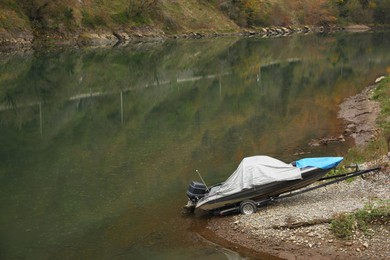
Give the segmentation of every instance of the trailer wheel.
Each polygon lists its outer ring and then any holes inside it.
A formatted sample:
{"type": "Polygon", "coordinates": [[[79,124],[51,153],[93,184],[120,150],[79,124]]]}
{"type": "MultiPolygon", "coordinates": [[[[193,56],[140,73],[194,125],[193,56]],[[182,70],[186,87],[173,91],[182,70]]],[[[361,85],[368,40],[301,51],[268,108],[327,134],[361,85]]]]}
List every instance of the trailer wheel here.
{"type": "Polygon", "coordinates": [[[254,201],[250,200],[246,200],[242,202],[241,202],[240,206],[240,210],[241,214],[248,215],[249,215],[256,212],[257,211],[257,207],[254,201]]]}

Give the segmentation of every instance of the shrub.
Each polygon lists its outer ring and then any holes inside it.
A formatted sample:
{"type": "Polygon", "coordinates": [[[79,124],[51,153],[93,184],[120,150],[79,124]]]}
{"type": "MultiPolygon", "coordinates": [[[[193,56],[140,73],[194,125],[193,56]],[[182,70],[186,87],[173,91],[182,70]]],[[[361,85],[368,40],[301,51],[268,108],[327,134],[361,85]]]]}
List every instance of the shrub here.
{"type": "Polygon", "coordinates": [[[331,223],[331,229],[336,236],[341,238],[350,239],[356,232],[360,231],[367,235],[368,235],[369,226],[374,223],[378,223],[388,225],[390,220],[390,205],[389,200],[385,200],[381,201],[378,201],[376,206],[372,205],[369,205],[364,208],[353,213],[349,213],[336,215],[334,219],[331,223]]]}
{"type": "Polygon", "coordinates": [[[376,23],[383,24],[390,24],[390,0],[381,0],[383,1],[378,1],[374,11],[374,20],[376,23]]]}
{"type": "Polygon", "coordinates": [[[343,238],[350,239],[355,231],[357,224],[356,218],[354,214],[340,214],[335,217],[331,222],[331,228],[334,234],[338,237],[343,238]]]}
{"type": "Polygon", "coordinates": [[[87,12],[86,11],[82,11],[82,22],[83,26],[88,27],[94,29],[99,26],[105,26],[106,24],[105,20],[101,17],[97,15],[91,15],[87,12]]]}
{"type": "Polygon", "coordinates": [[[126,11],[122,11],[124,12],[116,13],[111,15],[111,19],[112,19],[114,23],[122,25],[127,24],[129,22],[129,18],[126,11]]]}

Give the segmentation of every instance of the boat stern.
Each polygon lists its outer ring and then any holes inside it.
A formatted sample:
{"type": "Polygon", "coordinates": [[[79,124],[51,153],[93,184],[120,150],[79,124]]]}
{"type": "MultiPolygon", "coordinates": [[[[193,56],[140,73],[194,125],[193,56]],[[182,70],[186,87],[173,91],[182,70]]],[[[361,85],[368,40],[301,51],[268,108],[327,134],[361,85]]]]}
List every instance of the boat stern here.
{"type": "Polygon", "coordinates": [[[188,200],[187,204],[183,207],[184,213],[194,213],[196,205],[196,203],[190,200],[188,200]]]}
{"type": "Polygon", "coordinates": [[[184,210],[189,213],[193,213],[196,207],[198,201],[206,195],[207,191],[207,187],[202,183],[194,181],[193,180],[190,184],[186,193],[188,198],[188,202],[187,203],[184,207],[184,210]]]}

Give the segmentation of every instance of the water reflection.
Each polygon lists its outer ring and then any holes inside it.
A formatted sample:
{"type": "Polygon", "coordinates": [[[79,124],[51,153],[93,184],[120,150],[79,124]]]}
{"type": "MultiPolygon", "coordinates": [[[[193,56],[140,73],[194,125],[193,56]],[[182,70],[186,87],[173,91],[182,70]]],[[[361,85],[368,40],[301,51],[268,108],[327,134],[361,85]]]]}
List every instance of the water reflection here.
{"type": "Polygon", "coordinates": [[[223,180],[232,172],[242,157],[255,154],[268,154],[289,161],[297,158],[296,152],[341,155],[347,146],[332,146],[325,149],[309,149],[306,144],[313,138],[338,134],[341,121],[336,120],[337,104],[345,97],[355,93],[385,71],[390,59],[388,34],[370,34],[292,37],[277,39],[221,39],[190,41],[170,41],[158,44],[109,49],[68,50],[39,52],[25,56],[12,55],[0,57],[0,229],[0,257],[5,258],[25,257],[40,258],[127,258],[132,257],[165,259],[193,257],[225,259],[226,255],[205,244],[192,230],[203,224],[201,220],[180,217],[180,208],[186,199],[184,193],[190,179],[196,178],[195,169],[199,169],[209,183],[223,180]]]}

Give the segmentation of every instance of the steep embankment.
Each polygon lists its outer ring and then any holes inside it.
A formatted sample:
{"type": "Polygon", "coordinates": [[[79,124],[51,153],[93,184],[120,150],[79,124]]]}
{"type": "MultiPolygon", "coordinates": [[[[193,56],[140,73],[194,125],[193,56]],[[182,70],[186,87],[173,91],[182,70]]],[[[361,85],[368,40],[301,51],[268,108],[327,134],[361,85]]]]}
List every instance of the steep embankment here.
{"type": "Polygon", "coordinates": [[[157,38],[177,34],[195,32],[210,33],[237,32],[240,28],[219,10],[216,5],[206,1],[189,0],[167,1],[146,0],[142,1],[119,0],[114,3],[110,1],[86,0],[67,0],[63,1],[55,0],[50,1],[44,0],[29,1],[21,0],[2,0],[0,4],[0,46],[19,47],[31,44],[33,39],[41,41],[56,43],[107,44],[128,40],[132,38],[148,37],[157,38]]]}
{"type": "MultiPolygon", "coordinates": [[[[114,1],[104,0],[0,0],[0,46],[19,47],[31,44],[34,39],[38,42],[43,41],[47,43],[61,44],[65,43],[95,45],[114,44],[140,38],[162,38],[171,36],[190,37],[200,37],[207,35],[234,33],[247,30],[251,34],[281,35],[289,33],[300,27],[307,31],[306,25],[319,27],[323,30],[331,30],[336,25],[365,24],[377,26],[382,26],[390,24],[390,0],[381,1],[377,0],[368,1],[298,0],[209,0],[118,0],[114,1]],[[278,28],[265,28],[274,26],[278,28]]],[[[353,28],[361,30],[362,26],[353,28]]]]}
{"type": "Polygon", "coordinates": [[[30,45],[33,39],[32,27],[28,18],[18,6],[17,4],[11,4],[11,1],[3,0],[5,1],[0,2],[0,49],[3,47],[7,47],[12,48],[17,47],[21,47],[25,45],[30,45]]]}

